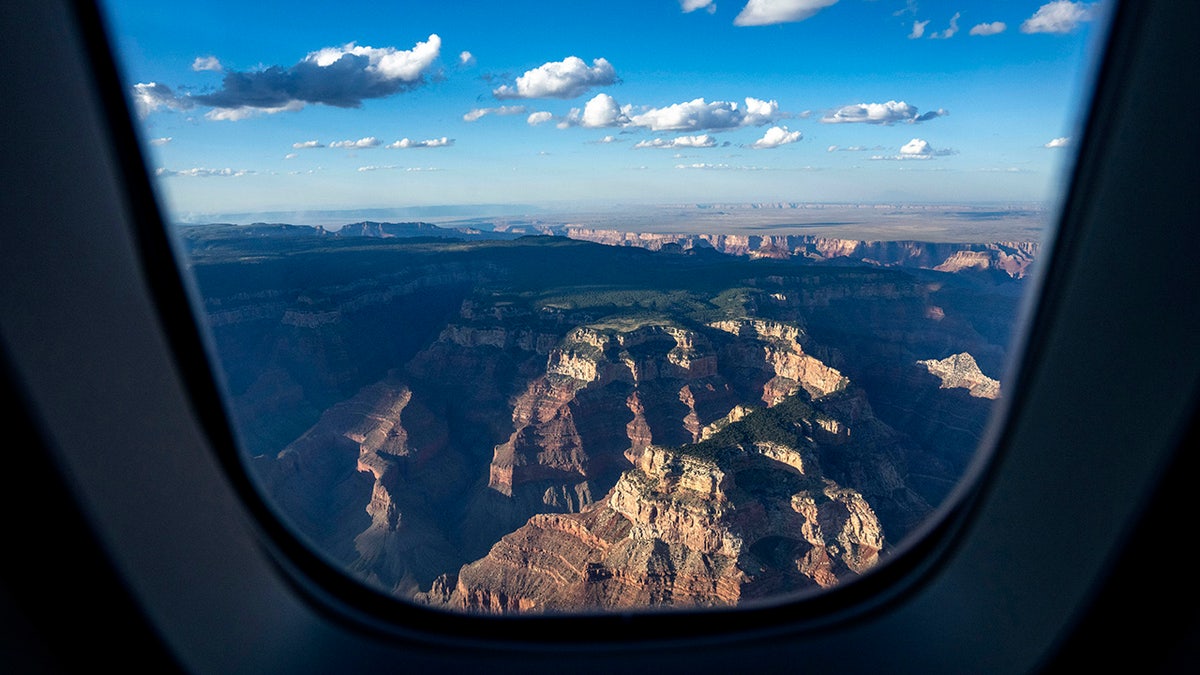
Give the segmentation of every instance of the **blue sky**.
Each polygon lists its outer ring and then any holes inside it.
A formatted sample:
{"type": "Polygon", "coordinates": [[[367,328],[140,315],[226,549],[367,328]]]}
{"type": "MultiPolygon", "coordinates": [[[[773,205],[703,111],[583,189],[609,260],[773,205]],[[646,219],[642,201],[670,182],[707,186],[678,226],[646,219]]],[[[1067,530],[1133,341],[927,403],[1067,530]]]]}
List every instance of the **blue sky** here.
{"type": "Polygon", "coordinates": [[[1105,11],[1101,3],[1038,0],[640,0],[597,2],[228,2],[165,3],[145,0],[106,1],[112,33],[165,204],[181,220],[234,212],[402,207],[447,204],[634,204],[664,202],[1052,202],[1070,161],[1091,53],[1105,11]]]}

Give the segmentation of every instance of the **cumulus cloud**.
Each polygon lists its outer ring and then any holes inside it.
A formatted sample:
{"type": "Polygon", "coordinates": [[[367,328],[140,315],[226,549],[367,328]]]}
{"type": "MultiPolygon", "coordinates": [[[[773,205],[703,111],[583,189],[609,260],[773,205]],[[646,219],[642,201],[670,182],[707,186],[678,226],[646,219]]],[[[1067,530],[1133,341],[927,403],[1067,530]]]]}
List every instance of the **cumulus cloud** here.
{"type": "Polygon", "coordinates": [[[655,139],[647,141],[642,141],[632,146],[636,149],[647,148],[665,149],[680,148],[711,148],[717,145],[716,139],[706,133],[701,135],[687,136],[682,136],[671,139],[655,139]]]}
{"type": "Polygon", "coordinates": [[[602,138],[597,140],[595,143],[602,144],[608,144],[617,142],[621,141],[614,136],[610,135],[607,135],[602,138]]]}
{"type": "Polygon", "coordinates": [[[285,155],[283,159],[288,160],[294,159],[298,157],[298,153],[293,152],[285,155]]]}
{"type": "Polygon", "coordinates": [[[1044,147],[1052,149],[1059,148],[1064,148],[1070,145],[1070,137],[1058,137],[1060,138],[1055,138],[1045,144],[1044,147]]]}
{"type": "Polygon", "coordinates": [[[154,146],[162,146],[169,143],[174,139],[171,137],[161,137],[157,138],[151,139],[150,138],[149,143],[154,146]]]}
{"type": "Polygon", "coordinates": [[[297,142],[292,144],[293,149],[297,149],[320,148],[325,146],[316,140],[309,140],[307,141],[297,142]]]}
{"type": "Polygon", "coordinates": [[[953,155],[956,151],[948,149],[935,149],[928,141],[918,138],[914,138],[900,148],[898,155],[890,156],[874,156],[870,159],[877,160],[899,160],[922,159],[931,159],[935,157],[953,155]]]}
{"type": "Polygon", "coordinates": [[[476,60],[474,56],[471,52],[467,51],[461,51],[459,57],[459,62],[461,66],[470,66],[475,64],[476,60]]]}
{"type": "Polygon", "coordinates": [[[658,108],[642,107],[637,113],[631,105],[621,105],[610,95],[602,93],[590,99],[583,109],[574,108],[558,123],[559,129],[580,126],[590,128],[623,127],[640,127],[655,131],[691,131],[722,130],[762,125],[774,122],[780,115],[778,103],[747,97],[743,103],[719,101],[709,102],[702,98],[658,108]]]}
{"type": "Polygon", "coordinates": [[[927,20],[925,21],[914,21],[912,29],[909,35],[909,39],[920,39],[924,34],[926,26],[931,22],[927,20]]]}
{"type": "Polygon", "coordinates": [[[919,156],[932,156],[933,152],[933,148],[927,141],[918,138],[914,138],[900,148],[900,155],[919,156]]]}
{"type": "Polygon", "coordinates": [[[806,20],[824,8],[836,4],[839,0],[749,0],[743,9],[734,20],[734,24],[740,26],[747,26],[768,25],[806,20]]]}
{"type": "Polygon", "coordinates": [[[630,116],[629,125],[648,128],[653,131],[704,130],[718,130],[752,126],[759,126],[773,122],[779,113],[778,102],[746,97],[743,105],[733,102],[716,101],[708,102],[701,98],[660,108],[650,109],[640,114],[630,116]]]}
{"type": "Polygon", "coordinates": [[[932,33],[930,37],[933,39],[947,39],[956,34],[959,30],[958,21],[961,17],[961,13],[956,12],[951,18],[948,27],[944,31],[932,33]]]}
{"type": "Polygon", "coordinates": [[[581,114],[576,111],[572,111],[571,120],[585,127],[592,128],[598,128],[622,126],[631,122],[628,114],[631,109],[630,106],[621,107],[612,96],[602,93],[597,95],[587,102],[581,114]]]}
{"type": "Polygon", "coordinates": [[[713,0],[679,0],[683,13],[689,13],[699,9],[704,9],[711,14],[717,9],[713,0]]]}
{"type": "Polygon", "coordinates": [[[1020,29],[1024,33],[1046,33],[1063,34],[1071,32],[1081,23],[1091,20],[1094,16],[1094,3],[1090,4],[1068,0],[1055,0],[1041,6],[1033,15],[1022,23],[1020,29]]]}
{"type": "Polygon", "coordinates": [[[191,66],[193,71],[222,71],[223,67],[218,59],[212,55],[205,57],[197,57],[193,62],[191,66]]]}
{"type": "Polygon", "coordinates": [[[547,111],[537,111],[529,115],[526,122],[531,126],[536,126],[551,121],[553,118],[553,114],[547,111]]]}
{"type": "Polygon", "coordinates": [[[997,21],[995,22],[978,24],[970,29],[969,35],[976,36],[984,36],[995,35],[1004,32],[1008,26],[1003,22],[997,21]]]}
{"type": "Polygon", "coordinates": [[[787,127],[775,126],[767,130],[763,137],[752,144],[752,147],[758,149],[771,149],[776,148],[782,145],[793,143],[801,140],[803,134],[799,131],[789,131],[787,127]]]}
{"type": "Polygon", "coordinates": [[[439,55],[441,43],[440,36],[433,34],[409,50],[399,50],[393,47],[378,48],[350,43],[340,47],[329,47],[310,53],[292,67],[273,66],[250,72],[226,71],[220,89],[212,93],[178,98],[179,105],[200,105],[215,108],[205,117],[222,120],[241,120],[256,114],[298,110],[308,104],[321,104],[346,108],[360,107],[365,99],[382,98],[420,86],[439,55]]]}
{"type": "Polygon", "coordinates": [[[216,169],[195,167],[195,168],[180,170],[171,170],[164,168],[159,168],[154,172],[158,176],[168,177],[172,176],[193,177],[238,177],[256,173],[253,171],[242,169],[235,170],[230,168],[216,169]]]}
{"type": "Polygon", "coordinates": [[[354,148],[359,149],[372,148],[380,146],[382,142],[377,138],[372,136],[363,138],[356,140],[347,140],[331,142],[329,145],[330,148],[354,148]]]}
{"type": "Polygon", "coordinates": [[[593,87],[611,85],[617,81],[615,71],[610,63],[604,58],[594,59],[590,67],[581,59],[575,56],[571,56],[559,62],[548,62],[517,77],[513,85],[504,85],[494,90],[493,95],[500,99],[523,98],[556,98],[567,99],[581,96],[593,87]]]}
{"type": "Polygon", "coordinates": [[[425,148],[447,147],[454,144],[454,140],[444,136],[440,138],[417,141],[405,137],[386,146],[387,148],[394,149],[425,148]]]}
{"type": "Polygon", "coordinates": [[[475,108],[463,115],[462,120],[469,122],[473,122],[487,115],[516,115],[528,113],[526,106],[500,106],[498,107],[475,108]]]}
{"type": "Polygon", "coordinates": [[[944,109],[918,114],[918,108],[905,102],[892,100],[885,103],[862,103],[845,106],[834,111],[820,120],[824,123],[860,123],[890,125],[898,122],[911,123],[919,123],[949,114],[944,109]]]}

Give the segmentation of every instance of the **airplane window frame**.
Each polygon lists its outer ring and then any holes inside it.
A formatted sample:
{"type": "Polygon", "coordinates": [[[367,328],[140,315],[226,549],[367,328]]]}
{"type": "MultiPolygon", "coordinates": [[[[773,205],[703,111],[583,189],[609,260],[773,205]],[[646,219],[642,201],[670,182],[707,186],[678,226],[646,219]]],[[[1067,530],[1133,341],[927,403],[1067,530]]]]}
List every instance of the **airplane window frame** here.
{"type": "MultiPolygon", "coordinates": [[[[187,292],[178,274],[156,209],[152,190],[138,154],[127,111],[123,119],[117,111],[125,107],[108,52],[96,52],[98,18],[90,4],[80,3],[81,21],[61,5],[47,2],[48,8],[28,10],[46,24],[60,27],[68,36],[68,52],[77,45],[73,29],[83,25],[95,72],[89,73],[81,67],[84,52],[76,51],[62,56],[67,64],[55,64],[71,82],[65,100],[86,101],[79,113],[82,127],[89,125],[95,147],[79,150],[81,160],[95,152],[94,164],[114,171],[111,178],[78,189],[100,193],[100,197],[82,200],[73,213],[86,214],[85,206],[104,200],[119,202],[117,225],[103,230],[107,234],[119,233],[130,222],[138,232],[97,249],[123,248],[111,257],[137,261],[140,286],[112,291],[152,299],[149,318],[138,314],[129,332],[160,330],[166,334],[154,347],[169,355],[168,376],[178,369],[188,410],[200,419],[198,437],[187,443],[202,448],[210,444],[226,448],[218,455],[227,463],[232,447],[227,425],[223,425],[223,408],[203,359],[204,350],[186,302],[187,292]],[[104,113],[94,101],[97,96],[106,98],[104,113]]],[[[698,640],[699,647],[732,642],[757,645],[786,634],[797,652],[811,655],[827,643],[821,630],[843,625],[880,626],[881,618],[903,616],[915,596],[928,595],[930,585],[944,584],[949,567],[987,567],[977,563],[962,563],[971,556],[963,551],[986,524],[996,522],[997,501],[1011,500],[1012,480],[995,470],[985,473],[979,486],[973,493],[969,508],[959,509],[958,518],[940,521],[939,531],[919,540],[914,553],[927,546],[926,556],[899,556],[876,574],[800,603],[759,610],[707,611],[691,616],[674,612],[662,615],[580,617],[569,619],[587,630],[603,631],[604,635],[580,643],[605,654],[624,654],[631,649],[652,651],[663,645],[698,640]],[[643,635],[648,628],[657,628],[669,623],[678,624],[678,634],[643,635]],[[868,589],[879,579],[882,595],[868,589]],[[627,641],[645,639],[631,648],[627,641]],[[808,615],[809,608],[822,616],[808,615]]],[[[1067,315],[1096,311],[1094,299],[1079,302],[1080,266],[1087,281],[1095,283],[1096,271],[1088,272],[1080,259],[1102,244],[1089,235],[1086,226],[1107,204],[1101,183],[1112,180],[1111,151],[1101,146],[1110,138],[1104,133],[1120,123],[1131,105],[1120,84],[1133,79],[1144,88],[1145,68],[1137,58],[1150,40],[1138,39],[1139,31],[1168,29],[1171,22],[1162,18],[1163,4],[1122,3],[1118,11],[1113,38],[1106,55],[1088,129],[1059,232],[1042,285],[1042,298],[1035,309],[1018,387],[1022,390],[1013,396],[1010,417],[996,440],[1008,450],[995,455],[994,465],[1007,469],[1029,459],[1009,446],[1018,442],[1029,419],[1047,414],[1030,406],[1046,400],[1036,387],[1045,385],[1045,354],[1052,351],[1067,315]]],[[[371,643],[363,654],[396,656],[428,649],[429,642],[516,651],[546,645],[546,636],[524,636],[548,624],[546,617],[515,617],[491,620],[480,617],[445,616],[444,622],[424,612],[396,611],[396,602],[388,598],[391,609],[373,610],[368,597],[358,606],[356,597],[364,588],[356,582],[344,588],[338,585],[342,575],[322,580],[318,561],[305,561],[306,550],[291,551],[286,537],[278,542],[270,520],[263,522],[252,486],[237,486],[233,489],[213,487],[221,493],[222,509],[236,522],[225,535],[242,538],[237,552],[257,551],[263,558],[256,563],[260,575],[276,566],[296,566],[270,582],[304,594],[317,603],[307,607],[317,615],[303,620],[326,628],[321,643],[343,647],[335,652],[343,655],[350,646],[371,643]],[[235,492],[240,503],[230,504],[224,499],[235,492]],[[392,620],[418,623],[396,628],[392,620]],[[351,637],[334,635],[339,629],[354,633],[351,637]],[[278,546],[283,555],[267,550],[278,546]],[[305,582],[316,574],[316,583],[305,582]],[[367,628],[366,638],[357,632],[367,628]]],[[[116,513],[127,519],[135,517],[105,502],[120,498],[118,486],[129,486],[119,478],[103,477],[103,468],[87,463],[69,441],[75,431],[56,428],[52,422],[61,421],[63,401],[58,401],[38,364],[43,355],[31,352],[29,342],[37,330],[11,321],[13,308],[28,309],[31,320],[42,317],[33,301],[46,301],[67,289],[54,285],[40,293],[18,279],[11,290],[6,288],[3,330],[4,345],[18,377],[27,383],[26,396],[37,405],[43,433],[50,439],[58,460],[75,484],[84,486],[83,507],[93,522],[104,522],[116,513]],[[24,306],[14,291],[28,291],[30,295],[24,306]],[[94,485],[107,479],[114,486],[94,485]]],[[[230,664],[233,657],[203,642],[194,629],[178,628],[183,618],[176,617],[173,625],[181,632],[167,637],[190,665],[230,664]]],[[[108,546],[119,551],[119,566],[128,576],[142,552],[121,549],[122,536],[126,549],[140,539],[154,539],[138,525],[107,525],[101,530],[108,546]]],[[[149,613],[159,619],[172,612],[164,606],[164,590],[142,581],[130,580],[149,613]]],[[[1142,489],[1161,471],[1174,446],[1151,453],[1137,465],[1142,489]]],[[[12,264],[15,255],[51,251],[33,235],[20,232],[13,247],[4,251],[5,261],[12,264]]],[[[37,216],[57,216],[72,205],[15,205],[14,212],[33,216],[36,222],[62,222],[37,216]]],[[[1171,334],[1171,323],[1153,326],[1164,331],[1164,339],[1180,340],[1190,338],[1194,312],[1171,334]]],[[[86,260],[90,245],[71,242],[71,237],[65,236],[52,242],[86,260]]],[[[1194,388],[1190,400],[1160,414],[1176,424],[1181,410],[1195,409],[1194,388]]],[[[1175,378],[1195,377],[1195,357],[1173,365],[1182,371],[1175,378]]],[[[51,110],[48,122],[63,122],[64,112],[51,110]]],[[[1168,445],[1178,432],[1167,430],[1159,441],[1168,445]]],[[[227,472],[219,480],[238,482],[237,472],[227,472]]],[[[1138,511],[1136,502],[1123,516],[1122,524],[1138,511]]],[[[121,456],[120,464],[125,469],[138,459],[121,456]]],[[[161,504],[165,496],[147,488],[148,494],[161,504]]],[[[1162,282],[1161,275],[1148,274],[1147,284],[1162,282]]],[[[1039,605],[1023,595],[1012,602],[1039,605]]],[[[40,24],[34,21],[32,35],[40,37],[40,24]]],[[[1148,186],[1144,192],[1164,191],[1166,187],[1148,186]]],[[[1194,18],[1195,10],[1182,9],[1186,18],[1194,18]]],[[[420,657],[432,662],[439,657],[427,653],[420,657]]],[[[725,659],[744,652],[732,648],[725,659]]],[[[64,306],[78,312],[80,307],[64,302],[64,306]]],[[[53,175],[56,167],[38,167],[53,175]]],[[[1195,278],[1180,272],[1184,283],[1195,278]]],[[[288,611],[303,611],[294,602],[288,611]]],[[[179,411],[167,414],[171,420],[180,416],[179,411]]],[[[134,472],[134,476],[143,481],[146,474],[134,472]]],[[[479,657],[482,663],[488,652],[485,648],[479,657]]],[[[1041,654],[1024,654],[1036,661],[1041,654]]],[[[280,646],[269,654],[279,657],[280,646]]],[[[203,458],[189,460],[203,465],[203,458]]],[[[27,269],[22,264],[8,269],[27,269]]],[[[1043,485],[1039,494],[1049,494],[1043,485]]],[[[1092,560],[1092,569],[1101,564],[1092,560]]],[[[1021,514],[1029,509],[1015,508],[1021,514]]],[[[1109,549],[1119,544],[1108,542],[1109,549]]]]}
{"type": "MultiPolygon", "coordinates": [[[[420,606],[371,587],[313,549],[290,529],[251,477],[233,432],[232,416],[220,387],[216,348],[204,341],[206,332],[198,315],[204,305],[185,270],[187,254],[179,249],[164,220],[128,99],[121,93],[127,90],[112,50],[99,6],[89,2],[84,5],[86,36],[112,126],[117,133],[123,166],[140,212],[135,220],[147,277],[196,408],[222,466],[277,554],[279,561],[314,602],[354,607],[353,615],[371,616],[383,629],[419,625],[433,632],[457,636],[477,630],[499,635],[504,642],[519,642],[539,633],[538,628],[566,621],[580,625],[580,631],[615,641],[671,638],[710,638],[729,633],[732,620],[739,630],[769,627],[786,615],[789,622],[819,626],[867,611],[919,581],[922,571],[932,568],[970,511],[993,458],[1000,423],[1007,415],[1009,396],[995,402],[985,433],[967,469],[947,498],[895,548],[884,564],[831,588],[820,588],[728,607],[678,608],[642,608],[621,612],[540,613],[491,615],[450,612],[420,606]]],[[[1012,364],[1020,360],[1022,327],[1015,330],[1012,364]]],[[[1031,279],[1024,302],[1038,295],[1039,280],[1031,279]]],[[[1018,392],[1021,383],[1014,372],[1007,379],[1018,392]]]]}

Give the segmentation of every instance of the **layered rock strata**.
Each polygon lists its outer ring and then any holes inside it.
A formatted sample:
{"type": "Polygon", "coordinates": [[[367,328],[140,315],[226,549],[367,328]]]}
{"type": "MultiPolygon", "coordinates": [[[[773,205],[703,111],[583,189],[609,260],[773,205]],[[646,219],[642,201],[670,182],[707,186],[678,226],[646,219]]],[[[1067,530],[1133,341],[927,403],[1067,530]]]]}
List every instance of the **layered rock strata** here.
{"type": "Polygon", "coordinates": [[[864,495],[831,479],[820,466],[821,443],[799,435],[795,446],[766,440],[737,442],[729,431],[754,415],[738,409],[724,421],[725,439],[708,446],[691,444],[675,450],[651,445],[636,455],[636,466],[626,471],[605,498],[579,513],[537,515],[496,544],[487,556],[437,580],[430,593],[417,596],[424,602],[461,611],[491,613],[605,610],[652,607],[729,606],[751,598],[832,586],[877,564],[887,544],[881,521],[864,495]]]}

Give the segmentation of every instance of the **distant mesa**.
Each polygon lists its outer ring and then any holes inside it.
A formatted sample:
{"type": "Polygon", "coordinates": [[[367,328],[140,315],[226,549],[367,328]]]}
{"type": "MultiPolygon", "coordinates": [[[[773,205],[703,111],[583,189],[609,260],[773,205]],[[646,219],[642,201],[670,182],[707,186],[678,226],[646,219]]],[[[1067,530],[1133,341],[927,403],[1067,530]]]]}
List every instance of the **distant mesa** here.
{"type": "Polygon", "coordinates": [[[533,222],[514,224],[502,221],[472,220],[470,225],[436,224],[421,221],[403,222],[385,222],[368,220],[332,227],[259,222],[248,225],[217,224],[189,226],[180,230],[185,239],[194,242],[233,235],[249,238],[296,238],[319,237],[345,240],[355,238],[425,238],[475,240],[506,240],[529,236],[556,236],[612,246],[628,247],[681,255],[695,255],[715,252],[754,259],[790,260],[858,264],[874,266],[927,269],[941,272],[990,276],[999,279],[1022,279],[1027,276],[1040,250],[1037,241],[935,242],[911,240],[868,240],[810,235],[741,234],[714,232],[682,233],[649,232],[533,222]]]}

